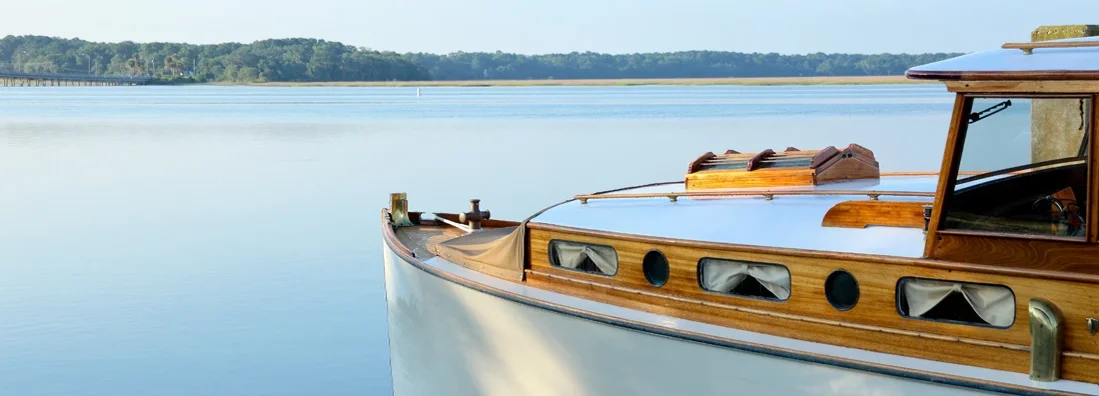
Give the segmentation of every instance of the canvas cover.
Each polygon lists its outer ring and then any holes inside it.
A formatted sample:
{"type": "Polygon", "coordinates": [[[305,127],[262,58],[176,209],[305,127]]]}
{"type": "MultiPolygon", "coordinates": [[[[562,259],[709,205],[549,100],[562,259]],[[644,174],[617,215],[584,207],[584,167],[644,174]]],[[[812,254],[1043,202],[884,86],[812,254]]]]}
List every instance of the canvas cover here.
{"type": "Polygon", "coordinates": [[[529,221],[552,208],[576,200],[569,199],[547,207],[535,213],[516,226],[491,229],[475,232],[437,244],[433,249],[436,255],[449,261],[478,271],[502,278],[522,281],[524,279],[526,238],[525,233],[529,221]]]}
{"type": "Polygon", "coordinates": [[[555,261],[555,264],[571,269],[580,269],[582,265],[585,261],[590,261],[598,270],[598,272],[607,275],[615,275],[617,272],[618,261],[616,252],[611,246],[604,246],[558,240],[550,242],[552,255],[551,259],[555,261]]]}
{"type": "Polygon", "coordinates": [[[701,263],[701,281],[704,288],[708,290],[729,293],[749,277],[754,279],[775,296],[778,300],[786,300],[790,297],[791,280],[789,271],[785,267],[778,265],[756,263],[708,258],[702,258],[701,263]]]}
{"type": "Polygon", "coordinates": [[[434,253],[448,261],[482,272],[495,276],[508,279],[523,280],[526,222],[516,226],[492,229],[487,229],[451,239],[435,245],[434,253]]]}
{"type": "Polygon", "coordinates": [[[931,310],[953,293],[961,293],[972,308],[981,319],[994,326],[1001,327],[1008,327],[1014,322],[1015,308],[1014,294],[1005,286],[952,282],[926,279],[910,278],[903,281],[905,295],[911,316],[920,317],[931,310]]]}

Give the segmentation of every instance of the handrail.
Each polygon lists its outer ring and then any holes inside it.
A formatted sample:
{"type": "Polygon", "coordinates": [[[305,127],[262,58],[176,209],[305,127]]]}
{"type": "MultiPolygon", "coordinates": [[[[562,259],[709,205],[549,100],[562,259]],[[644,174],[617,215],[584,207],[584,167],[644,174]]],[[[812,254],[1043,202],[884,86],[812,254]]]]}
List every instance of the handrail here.
{"type": "Polygon", "coordinates": [[[827,196],[850,195],[866,195],[872,200],[877,200],[881,196],[926,197],[934,197],[935,193],[929,192],[895,191],[861,190],[834,190],[798,191],[749,190],[739,191],[691,191],[664,193],[634,193],[612,194],[587,194],[574,196],[582,205],[593,199],[627,199],[650,198],[668,198],[672,203],[681,197],[689,198],[700,197],[725,197],[748,196],[761,196],[770,201],[776,196],[827,196]]]}
{"type": "Polygon", "coordinates": [[[1062,42],[1045,42],[1023,43],[1007,43],[1002,45],[1001,49],[1021,49],[1025,55],[1030,55],[1033,53],[1033,49],[1042,48],[1074,48],[1099,47],[1099,41],[1066,41],[1062,42]]]}
{"type": "MultiPolygon", "coordinates": [[[[677,184],[682,184],[682,181],[668,181],[603,191],[587,194],[575,195],[573,199],[580,200],[582,204],[586,204],[589,199],[615,199],[638,198],[666,197],[674,202],[678,197],[707,196],[757,196],[794,195],[866,195],[876,200],[878,196],[884,195],[889,196],[910,196],[933,197],[935,193],[887,191],[835,190],[813,191],[781,191],[759,190],[745,190],[729,192],[717,191],[705,191],[662,193],[609,194],[616,192],[648,187],[677,184]]],[[[895,171],[893,172],[881,172],[879,176],[886,177],[909,176],[939,176],[939,171],[895,171]]],[[[980,175],[988,172],[982,171],[959,171],[958,175],[980,175]]]]}

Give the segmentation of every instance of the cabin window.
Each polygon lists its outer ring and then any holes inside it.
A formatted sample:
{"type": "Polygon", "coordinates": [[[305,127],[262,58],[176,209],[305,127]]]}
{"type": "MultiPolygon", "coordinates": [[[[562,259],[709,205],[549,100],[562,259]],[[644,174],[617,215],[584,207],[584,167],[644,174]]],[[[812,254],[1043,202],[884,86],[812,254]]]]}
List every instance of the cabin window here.
{"type": "Polygon", "coordinates": [[[551,265],[573,270],[602,275],[612,276],[617,273],[618,265],[617,253],[614,248],[609,246],[558,240],[552,240],[549,244],[549,258],[551,265]]]}
{"type": "Polygon", "coordinates": [[[1010,327],[1014,323],[1015,315],[1015,300],[1013,292],[1006,286],[1000,285],[984,284],[906,277],[899,280],[897,286],[897,304],[899,313],[903,316],[907,317],[963,324],[1004,328],[1010,327]]]}
{"type": "Polygon", "coordinates": [[[824,290],[827,301],[836,309],[840,311],[846,311],[852,309],[858,302],[860,295],[860,289],[856,278],[849,272],[843,269],[839,269],[832,272],[826,279],[824,285],[824,290]]]}
{"type": "Polygon", "coordinates": [[[711,258],[702,258],[698,265],[698,274],[700,285],[704,290],[747,297],[784,301],[790,297],[791,280],[789,271],[784,265],[745,261],[711,258]]]}
{"type": "Polygon", "coordinates": [[[643,273],[646,279],[652,286],[659,287],[663,286],[668,280],[670,273],[669,263],[663,253],[658,250],[651,250],[644,256],[642,265],[643,273]]]}
{"type": "Polygon", "coordinates": [[[961,147],[958,176],[944,203],[944,217],[939,229],[1082,238],[1086,231],[1088,179],[1088,137],[1090,133],[1090,100],[1086,98],[996,98],[970,97],[966,105],[968,116],[963,118],[959,134],[961,147]]]}

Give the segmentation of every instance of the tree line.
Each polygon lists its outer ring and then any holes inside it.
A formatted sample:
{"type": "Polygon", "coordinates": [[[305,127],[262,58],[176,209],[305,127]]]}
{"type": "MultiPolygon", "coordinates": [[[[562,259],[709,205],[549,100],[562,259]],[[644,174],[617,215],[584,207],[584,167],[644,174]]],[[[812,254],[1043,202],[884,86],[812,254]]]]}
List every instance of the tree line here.
{"type": "Polygon", "coordinates": [[[691,51],[632,54],[579,53],[535,55],[505,53],[461,52],[442,55],[425,53],[401,53],[373,50],[324,40],[300,38],[262,40],[249,44],[231,43],[204,45],[169,43],[104,43],[39,36],[9,36],[0,39],[0,69],[35,73],[88,73],[100,75],[152,76],[165,81],[190,82],[237,82],[411,81],[428,80],[677,78],[900,75],[910,67],[959,55],[955,53],[902,54],[825,54],[785,55],[773,53],[748,53],[713,51],[691,51]]]}

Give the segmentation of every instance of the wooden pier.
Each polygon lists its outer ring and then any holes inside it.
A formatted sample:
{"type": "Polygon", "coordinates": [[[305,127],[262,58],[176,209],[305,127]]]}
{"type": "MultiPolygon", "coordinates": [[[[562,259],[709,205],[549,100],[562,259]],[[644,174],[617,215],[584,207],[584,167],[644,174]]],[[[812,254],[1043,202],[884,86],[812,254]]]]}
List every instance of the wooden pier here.
{"type": "Polygon", "coordinates": [[[72,73],[26,73],[0,70],[0,86],[10,86],[24,87],[33,86],[37,87],[44,86],[132,86],[148,84],[153,78],[144,76],[103,76],[90,74],[72,73]]]}

